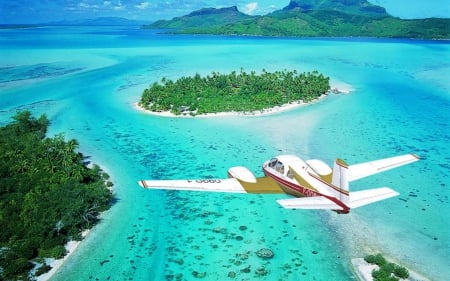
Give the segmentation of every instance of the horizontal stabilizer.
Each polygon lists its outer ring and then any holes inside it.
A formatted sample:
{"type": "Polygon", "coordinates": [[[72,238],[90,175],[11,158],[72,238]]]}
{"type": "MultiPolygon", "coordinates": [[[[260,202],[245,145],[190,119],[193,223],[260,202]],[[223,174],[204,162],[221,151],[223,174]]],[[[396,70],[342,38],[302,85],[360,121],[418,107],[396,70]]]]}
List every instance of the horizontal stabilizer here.
{"type": "Polygon", "coordinates": [[[326,198],[321,196],[315,197],[306,197],[286,199],[281,199],[276,201],[283,207],[289,209],[317,209],[340,210],[344,209],[330,200],[326,198]]]}
{"type": "Polygon", "coordinates": [[[359,207],[379,201],[393,197],[399,195],[399,193],[387,187],[365,190],[360,191],[350,192],[348,206],[351,208],[355,208],[359,207]]]}
{"type": "Polygon", "coordinates": [[[139,181],[139,185],[144,188],[151,189],[181,190],[192,191],[200,191],[219,192],[242,193],[246,193],[245,189],[242,186],[237,179],[231,178],[233,179],[213,179],[191,180],[143,180],[139,181]]]}
{"type": "Polygon", "coordinates": [[[379,160],[352,165],[348,167],[348,171],[347,178],[348,181],[353,181],[385,171],[405,165],[419,160],[419,156],[412,154],[405,154],[407,155],[398,156],[379,160]]]}

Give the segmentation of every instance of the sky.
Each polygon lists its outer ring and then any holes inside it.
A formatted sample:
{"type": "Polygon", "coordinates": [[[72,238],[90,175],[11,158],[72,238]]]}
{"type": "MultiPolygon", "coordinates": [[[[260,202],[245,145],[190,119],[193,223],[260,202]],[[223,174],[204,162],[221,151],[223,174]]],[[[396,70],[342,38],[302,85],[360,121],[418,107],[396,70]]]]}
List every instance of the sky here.
{"type": "MultiPolygon", "coordinates": [[[[233,6],[237,6],[240,11],[252,15],[266,14],[282,8],[288,5],[289,0],[164,0],[0,0],[0,24],[25,23],[44,23],[65,20],[91,19],[101,17],[119,17],[150,22],[160,19],[169,19],[187,14],[198,9],[210,7],[217,8],[233,6]]],[[[450,0],[369,0],[370,2],[384,7],[391,15],[403,18],[450,17],[450,0]]]]}

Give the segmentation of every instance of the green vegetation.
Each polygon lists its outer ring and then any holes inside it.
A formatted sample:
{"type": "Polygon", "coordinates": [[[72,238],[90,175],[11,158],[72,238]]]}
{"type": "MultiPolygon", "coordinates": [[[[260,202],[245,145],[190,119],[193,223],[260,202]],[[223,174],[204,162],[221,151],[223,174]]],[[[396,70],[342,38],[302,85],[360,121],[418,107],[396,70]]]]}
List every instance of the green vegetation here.
{"type": "Polygon", "coordinates": [[[387,262],[385,258],[380,254],[374,255],[369,255],[364,258],[367,263],[379,265],[379,269],[372,272],[372,276],[374,279],[374,281],[393,281],[401,279],[405,279],[409,277],[409,273],[407,269],[403,267],[390,262],[387,262]]]}
{"type": "MultiPolygon", "coordinates": [[[[376,37],[399,38],[426,38],[443,39],[450,38],[450,19],[440,19],[434,18],[428,19],[404,20],[390,16],[376,17],[349,14],[344,12],[328,10],[320,10],[302,13],[298,12],[286,12],[274,14],[259,18],[216,27],[193,30],[193,33],[228,34],[242,34],[271,36],[324,37],[376,37]]],[[[188,34],[191,29],[187,29],[182,32],[188,34]]]]}
{"type": "Polygon", "coordinates": [[[196,34],[256,35],[272,36],[319,37],[376,37],[399,38],[417,38],[450,39],[450,19],[446,18],[411,19],[406,20],[390,16],[382,7],[373,5],[367,1],[361,0],[303,0],[301,1],[292,1],[283,9],[264,16],[249,16],[239,12],[235,7],[218,9],[203,9],[182,17],[178,17],[168,21],[158,21],[143,28],[156,28],[173,29],[169,32],[177,33],[196,34]]]}
{"type": "Polygon", "coordinates": [[[188,113],[192,115],[233,111],[242,112],[258,111],[293,102],[303,101],[308,102],[327,92],[330,88],[329,79],[316,71],[299,74],[295,71],[278,71],[270,73],[263,70],[259,76],[253,71],[249,74],[241,69],[240,73],[232,72],[226,75],[213,72],[211,76],[201,77],[198,73],[193,77],[182,77],[174,82],[165,78],[159,83],[155,82],[151,87],[144,90],[139,105],[145,109],[157,112],[164,111],[169,111],[175,114],[188,113]]]}
{"type": "MultiPolygon", "coordinates": [[[[0,127],[0,224],[2,229],[0,233],[0,280],[29,280],[28,272],[33,266],[32,261],[41,261],[45,257],[61,258],[66,252],[64,246],[67,241],[81,239],[81,232],[92,227],[99,219],[99,213],[109,208],[111,203],[112,195],[110,191],[105,185],[113,185],[107,181],[108,177],[96,164],[92,169],[85,167],[83,155],[75,151],[78,145],[76,140],[65,141],[63,135],[57,135],[51,138],[46,137],[49,121],[44,114],[38,119],[31,116],[31,112],[25,111],[18,113],[13,117],[14,121],[4,127],[0,127]]],[[[44,264],[36,271],[40,274],[51,269],[44,264]]]]}
{"type": "Polygon", "coordinates": [[[233,7],[217,9],[211,8],[205,8],[191,13],[185,16],[175,18],[169,21],[167,20],[160,20],[155,22],[150,25],[144,25],[144,28],[148,28],[181,29],[188,28],[205,27],[218,26],[243,20],[251,18],[251,16],[246,15],[242,13],[238,12],[237,7],[233,7]]]}

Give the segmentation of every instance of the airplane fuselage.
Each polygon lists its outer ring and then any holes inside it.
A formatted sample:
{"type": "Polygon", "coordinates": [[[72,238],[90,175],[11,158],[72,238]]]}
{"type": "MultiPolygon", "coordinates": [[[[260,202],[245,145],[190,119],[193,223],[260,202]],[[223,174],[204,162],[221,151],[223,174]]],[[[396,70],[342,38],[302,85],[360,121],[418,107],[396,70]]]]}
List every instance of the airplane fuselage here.
{"type": "Polygon", "coordinates": [[[297,171],[287,170],[285,169],[292,169],[292,167],[285,165],[288,167],[276,165],[280,162],[275,158],[264,162],[262,167],[263,173],[275,181],[285,193],[289,194],[296,197],[313,197],[322,196],[332,201],[341,207],[343,210],[335,210],[340,213],[347,213],[351,210],[347,205],[340,200],[338,198],[341,193],[346,193],[348,196],[348,192],[340,189],[327,182],[317,175],[312,171],[308,171],[309,165],[299,158],[294,159],[297,163],[297,171]],[[278,161],[278,163],[273,163],[273,161],[278,161]],[[303,184],[299,183],[300,180],[303,184]]]}

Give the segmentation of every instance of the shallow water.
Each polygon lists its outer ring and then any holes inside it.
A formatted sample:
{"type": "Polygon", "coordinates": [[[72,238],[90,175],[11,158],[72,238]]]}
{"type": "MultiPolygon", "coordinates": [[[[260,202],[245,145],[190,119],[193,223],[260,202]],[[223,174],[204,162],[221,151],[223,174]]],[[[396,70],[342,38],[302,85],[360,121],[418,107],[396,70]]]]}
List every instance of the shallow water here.
{"type": "Polygon", "coordinates": [[[204,280],[226,280],[235,273],[237,280],[353,280],[349,259],[379,251],[437,281],[449,275],[450,232],[448,225],[450,152],[449,143],[450,82],[446,76],[450,67],[450,43],[428,41],[355,39],[333,40],[282,39],[199,36],[167,36],[136,28],[105,27],[49,28],[0,30],[0,124],[6,124],[17,110],[29,109],[36,114],[46,113],[51,121],[50,134],[65,132],[66,137],[79,139],[81,151],[107,170],[112,176],[117,201],[55,276],[53,280],[191,280],[206,273],[204,280]],[[358,209],[347,215],[338,215],[332,212],[289,210],[281,209],[275,201],[280,195],[264,196],[155,191],[142,190],[137,184],[138,179],[225,177],[229,166],[245,165],[261,176],[261,162],[279,153],[294,153],[306,158],[320,158],[331,164],[335,157],[343,157],[349,164],[412,152],[421,156],[422,161],[353,183],[354,190],[387,185],[402,193],[398,197],[358,209]],[[336,81],[351,84],[355,90],[349,95],[333,95],[317,103],[281,114],[261,117],[179,118],[156,117],[134,110],[133,106],[146,86],[164,77],[175,79],[186,74],[239,71],[241,67],[247,71],[294,69],[301,71],[319,70],[336,81]],[[260,248],[271,248],[275,254],[272,260],[259,259],[255,253],[260,248]],[[268,271],[266,275],[258,276],[256,272],[260,267],[268,271]]]}

